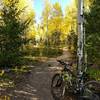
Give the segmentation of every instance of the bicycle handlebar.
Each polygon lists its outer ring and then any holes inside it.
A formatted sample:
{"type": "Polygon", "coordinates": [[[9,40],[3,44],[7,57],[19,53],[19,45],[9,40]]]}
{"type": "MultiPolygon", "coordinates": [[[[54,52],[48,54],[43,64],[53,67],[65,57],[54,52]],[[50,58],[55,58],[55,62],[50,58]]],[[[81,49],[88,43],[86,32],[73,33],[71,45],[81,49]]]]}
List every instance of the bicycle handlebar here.
{"type": "Polygon", "coordinates": [[[68,64],[60,60],[57,60],[57,63],[58,61],[61,65],[68,66],[72,66],[72,63],[68,64]]]}
{"type": "Polygon", "coordinates": [[[57,62],[58,62],[62,65],[66,65],[66,63],[60,60],[57,60],[57,62]]]}
{"type": "Polygon", "coordinates": [[[63,65],[64,65],[66,70],[71,73],[75,78],[77,76],[75,75],[74,74],[69,68],[65,67],[67,66],[72,66],[72,63],[68,64],[60,60],[57,60],[57,62],[58,62],[63,65]]]}

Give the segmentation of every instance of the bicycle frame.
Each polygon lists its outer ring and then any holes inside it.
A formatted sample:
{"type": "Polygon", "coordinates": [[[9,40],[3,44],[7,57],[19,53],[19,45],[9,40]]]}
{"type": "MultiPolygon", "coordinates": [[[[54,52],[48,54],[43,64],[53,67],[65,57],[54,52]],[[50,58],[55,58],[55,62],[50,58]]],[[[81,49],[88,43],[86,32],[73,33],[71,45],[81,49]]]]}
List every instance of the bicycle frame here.
{"type": "Polygon", "coordinates": [[[83,88],[83,84],[85,81],[84,78],[85,80],[84,76],[85,78],[85,72],[82,73],[80,77],[74,74],[69,68],[70,64],[66,64],[66,63],[59,60],[57,61],[64,66],[64,67],[61,72],[61,77],[62,77],[64,82],[66,83],[66,81],[70,83],[69,87],[72,87],[73,89],[73,94],[75,92],[76,93],[80,93],[81,92],[83,88]],[[67,76],[67,80],[66,78],[67,76]],[[81,82],[82,84],[80,84],[81,82]],[[82,83],[82,82],[83,82],[83,83],[82,83]]]}
{"type": "MultiPolygon", "coordinates": [[[[95,92],[90,89],[89,85],[95,86],[95,84],[99,84],[100,87],[100,83],[99,83],[95,81],[86,81],[85,78],[86,70],[84,70],[82,74],[81,75],[81,76],[76,75],[78,74],[74,74],[74,72],[70,70],[69,66],[71,66],[71,64],[68,64],[60,60],[57,61],[64,66],[62,70],[61,69],[61,73],[58,73],[53,76],[51,84],[51,92],[53,96],[55,99],[56,100],[63,100],[60,98],[64,98],[66,94],[64,93],[68,93],[69,95],[69,93],[76,96],[77,99],[75,100],[79,100],[81,99],[83,100],[84,98],[88,98],[90,100],[100,100],[99,96],[97,95],[99,94],[95,94],[95,92]],[[83,84],[80,84],[81,83],[83,84]]],[[[88,99],[84,99],[86,100],[88,99]]]]}

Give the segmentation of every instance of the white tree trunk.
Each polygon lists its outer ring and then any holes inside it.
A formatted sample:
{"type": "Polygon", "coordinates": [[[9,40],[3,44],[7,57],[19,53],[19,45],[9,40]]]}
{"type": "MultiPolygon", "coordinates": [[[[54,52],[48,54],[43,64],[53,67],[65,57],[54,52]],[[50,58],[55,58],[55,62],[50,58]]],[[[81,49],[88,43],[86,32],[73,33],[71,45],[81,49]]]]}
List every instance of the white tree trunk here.
{"type": "Polygon", "coordinates": [[[78,0],[78,48],[77,52],[78,60],[78,74],[80,75],[82,72],[83,63],[84,59],[83,60],[84,56],[83,58],[84,44],[84,33],[83,29],[84,31],[83,24],[84,19],[83,16],[83,11],[84,7],[83,0],[78,0]]]}

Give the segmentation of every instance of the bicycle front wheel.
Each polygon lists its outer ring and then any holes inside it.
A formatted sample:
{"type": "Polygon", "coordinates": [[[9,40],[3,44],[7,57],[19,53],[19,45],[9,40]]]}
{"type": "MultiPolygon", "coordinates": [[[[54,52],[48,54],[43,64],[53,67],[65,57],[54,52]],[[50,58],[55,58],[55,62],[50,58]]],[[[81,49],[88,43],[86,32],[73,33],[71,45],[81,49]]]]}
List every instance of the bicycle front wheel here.
{"type": "Polygon", "coordinates": [[[60,100],[64,99],[65,93],[65,86],[62,78],[60,74],[55,74],[52,79],[51,86],[51,91],[52,95],[55,100],[60,100]]]}

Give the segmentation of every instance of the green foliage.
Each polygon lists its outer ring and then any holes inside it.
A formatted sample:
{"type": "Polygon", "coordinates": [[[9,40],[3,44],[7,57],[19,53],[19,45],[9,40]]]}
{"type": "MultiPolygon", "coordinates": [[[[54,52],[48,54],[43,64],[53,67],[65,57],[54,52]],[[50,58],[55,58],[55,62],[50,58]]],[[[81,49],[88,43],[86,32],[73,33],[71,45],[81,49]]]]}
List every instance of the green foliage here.
{"type": "Polygon", "coordinates": [[[47,48],[44,48],[43,51],[43,55],[49,57],[54,57],[61,56],[63,52],[62,49],[56,48],[51,48],[53,47],[49,48],[51,47],[47,48]],[[47,51],[48,51],[48,52],[47,53],[47,51]]]}
{"type": "Polygon", "coordinates": [[[90,77],[90,79],[94,79],[100,81],[100,70],[92,68],[89,68],[87,72],[87,73],[90,77]]]}
{"type": "Polygon", "coordinates": [[[88,62],[92,62],[100,65],[99,61],[100,59],[100,19],[99,21],[100,17],[100,0],[94,0],[90,7],[90,12],[85,13],[86,25],[86,43],[88,58],[88,62]]]}
{"type": "Polygon", "coordinates": [[[61,32],[56,30],[57,31],[54,31],[49,39],[50,44],[49,42],[50,46],[54,46],[55,47],[60,46],[61,42],[60,35],[61,37],[61,32]]]}
{"type": "Polygon", "coordinates": [[[28,56],[29,55],[31,55],[35,57],[41,56],[46,57],[54,57],[62,55],[62,49],[50,47],[33,47],[35,48],[27,49],[28,50],[24,51],[24,54],[28,56]]]}
{"type": "Polygon", "coordinates": [[[11,67],[15,65],[18,65],[20,62],[20,57],[22,56],[21,53],[21,46],[27,42],[28,41],[24,38],[24,34],[31,20],[30,19],[25,20],[21,20],[20,15],[24,12],[25,8],[21,9],[18,8],[18,6],[19,0],[8,0],[9,3],[4,3],[3,2],[2,7],[0,11],[2,14],[1,13],[0,32],[0,48],[1,46],[0,51],[0,67],[11,67]]]}
{"type": "Polygon", "coordinates": [[[68,47],[70,50],[77,51],[77,36],[73,30],[71,30],[69,35],[67,37],[67,43],[68,47]]]}

